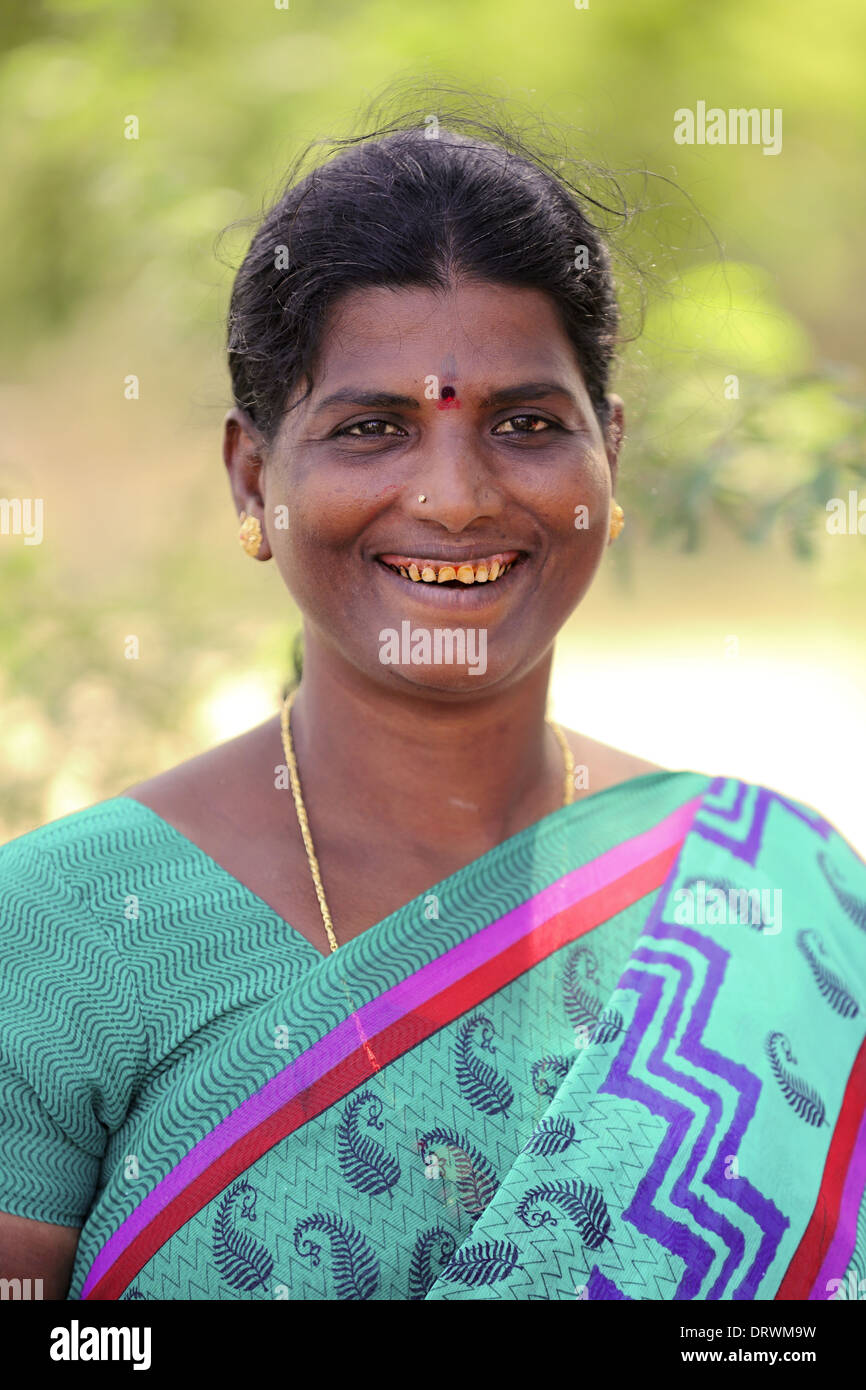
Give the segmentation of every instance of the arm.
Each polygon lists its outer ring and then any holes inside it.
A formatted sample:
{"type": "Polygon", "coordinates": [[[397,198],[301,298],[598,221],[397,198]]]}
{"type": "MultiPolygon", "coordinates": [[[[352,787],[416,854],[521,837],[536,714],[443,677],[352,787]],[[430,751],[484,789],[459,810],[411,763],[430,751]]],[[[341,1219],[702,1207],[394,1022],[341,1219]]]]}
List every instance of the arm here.
{"type": "Polygon", "coordinates": [[[68,1227],[20,1217],[0,1211],[0,1279],[42,1279],[42,1297],[47,1300],[66,1300],[80,1231],[80,1227],[68,1227]]]}
{"type": "MultiPolygon", "coordinates": [[[[108,908],[95,912],[91,902],[102,891],[98,836],[87,840],[74,817],[0,846],[0,1280],[42,1280],[42,1298],[68,1299],[80,1235],[100,1186],[100,1170],[108,1139],[124,1121],[139,1071],[143,1033],[133,981],[116,939],[117,927],[108,908]]],[[[3,1296],[20,1292],[2,1285],[3,1296]]]]}

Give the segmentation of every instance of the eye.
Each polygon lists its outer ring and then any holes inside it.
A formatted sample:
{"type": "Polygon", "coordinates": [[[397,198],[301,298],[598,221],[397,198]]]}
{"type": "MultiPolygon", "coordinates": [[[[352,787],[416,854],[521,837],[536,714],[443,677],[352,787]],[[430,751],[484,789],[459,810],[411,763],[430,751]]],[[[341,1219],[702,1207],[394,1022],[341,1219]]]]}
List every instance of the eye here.
{"type": "Polygon", "coordinates": [[[543,433],[549,430],[559,428],[554,423],[536,414],[520,414],[508,418],[495,427],[492,433],[521,434],[543,433]],[[514,427],[506,430],[502,426],[511,426],[514,427]],[[543,429],[536,428],[537,425],[543,425],[543,429]]]}
{"type": "Polygon", "coordinates": [[[398,434],[402,432],[399,427],[388,421],[381,419],[367,419],[344,427],[336,431],[332,437],[377,438],[386,437],[385,430],[376,427],[384,427],[398,434]]]}

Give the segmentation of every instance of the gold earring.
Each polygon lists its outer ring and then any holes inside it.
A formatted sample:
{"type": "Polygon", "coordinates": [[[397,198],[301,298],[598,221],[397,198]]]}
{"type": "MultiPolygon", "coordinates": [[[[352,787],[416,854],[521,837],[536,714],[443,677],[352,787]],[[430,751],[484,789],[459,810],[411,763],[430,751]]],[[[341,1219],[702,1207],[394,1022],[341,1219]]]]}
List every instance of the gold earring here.
{"type": "Polygon", "coordinates": [[[427,500],[425,494],[419,494],[418,499],[419,503],[423,503],[427,500]]]}
{"type": "Polygon", "coordinates": [[[243,510],[240,515],[241,524],[239,532],[239,542],[247,554],[253,558],[257,556],[262,540],[262,531],[260,523],[256,517],[247,515],[243,510]]]}
{"type": "Polygon", "coordinates": [[[611,504],[610,525],[609,532],[611,541],[615,541],[619,537],[624,527],[624,513],[622,508],[617,502],[612,500],[611,504]]]}

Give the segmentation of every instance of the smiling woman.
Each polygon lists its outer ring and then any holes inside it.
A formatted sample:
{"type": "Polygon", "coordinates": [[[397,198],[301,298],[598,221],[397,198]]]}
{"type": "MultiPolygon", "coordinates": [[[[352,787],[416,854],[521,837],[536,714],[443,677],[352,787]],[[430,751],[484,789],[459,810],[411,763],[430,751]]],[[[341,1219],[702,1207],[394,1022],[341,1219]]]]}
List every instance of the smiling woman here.
{"type": "Polygon", "coordinates": [[[554,639],[590,587],[623,519],[614,497],[624,425],[623,403],[609,389],[618,322],[610,260],[588,196],[499,128],[415,117],[355,140],[287,187],[259,225],[233,286],[228,347],[234,402],[224,422],[223,454],[246,553],[276,568],[304,617],[303,674],[267,723],[105,801],[30,832],[0,849],[0,917],[5,961],[0,1082],[0,1248],[4,1276],[42,1278],[73,1299],[674,1299],[825,1297],[863,1257],[866,867],[820,814],[767,789],[696,771],[667,771],[545,720],[554,639]],[[714,913],[681,922],[683,884],[781,895],[789,929],[714,913]]]}

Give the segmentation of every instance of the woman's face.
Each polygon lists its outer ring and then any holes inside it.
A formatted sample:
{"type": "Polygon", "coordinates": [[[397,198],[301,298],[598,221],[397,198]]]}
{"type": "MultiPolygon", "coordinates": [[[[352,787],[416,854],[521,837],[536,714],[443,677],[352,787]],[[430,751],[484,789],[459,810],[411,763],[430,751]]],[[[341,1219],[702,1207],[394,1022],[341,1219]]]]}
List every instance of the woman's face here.
{"type": "MultiPolygon", "coordinates": [[[[578,363],[551,301],[542,291],[465,281],[444,293],[420,288],[369,288],[350,292],[334,305],[327,320],[310,397],[286,414],[260,473],[244,472],[248,435],[240,446],[225,444],[237,504],[254,512],[257,486],[263,499],[262,522],[271,552],[306,621],[307,641],[320,641],[374,681],[405,692],[446,696],[510,684],[539,662],[591,583],[609,538],[609,509],[622,423],[621,403],[615,397],[607,442],[602,436],[578,363]],[[439,573],[448,562],[461,578],[439,581],[439,573]],[[503,578],[496,572],[513,559],[503,578]]],[[[241,413],[231,410],[227,419],[249,423],[241,413]]]]}

